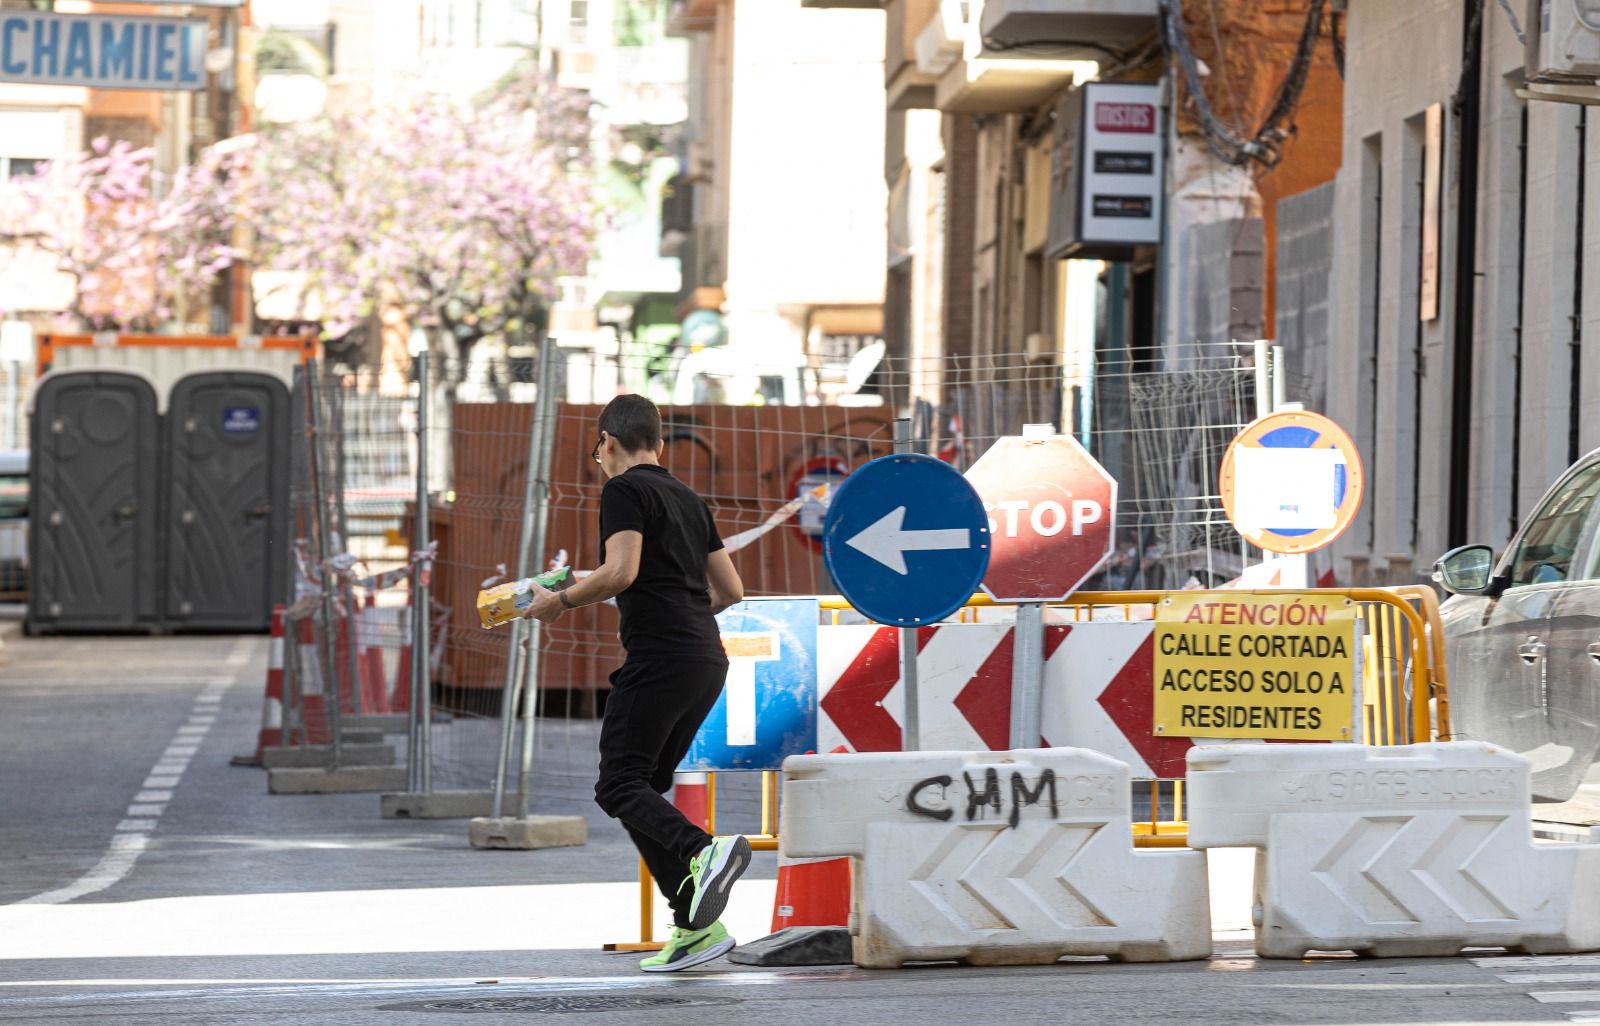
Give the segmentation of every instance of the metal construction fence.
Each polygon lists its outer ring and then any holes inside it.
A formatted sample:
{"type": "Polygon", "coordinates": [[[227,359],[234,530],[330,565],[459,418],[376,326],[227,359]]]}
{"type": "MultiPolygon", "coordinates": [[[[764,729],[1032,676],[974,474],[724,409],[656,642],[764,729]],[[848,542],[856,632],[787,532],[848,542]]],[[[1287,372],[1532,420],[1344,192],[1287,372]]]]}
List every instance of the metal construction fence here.
{"type": "MultiPolygon", "coordinates": [[[[464,381],[466,368],[447,360],[416,359],[411,369],[309,365],[296,386],[292,481],[294,560],[288,729],[297,737],[339,739],[339,717],[408,717],[410,784],[415,788],[482,786],[517,792],[516,811],[528,808],[532,754],[538,750],[540,783],[585,787],[593,772],[587,744],[612,671],[622,660],[615,606],[589,606],[545,627],[524,621],[489,631],[479,627],[474,601],[481,587],[562,564],[584,572],[598,563],[597,507],[604,474],[591,458],[601,405],[566,402],[566,396],[600,399],[598,381],[644,380],[644,368],[617,367],[598,375],[594,356],[547,341],[498,389],[464,381]],[[500,755],[484,781],[484,740],[498,733],[500,755]]],[[[1078,437],[1119,480],[1117,553],[1088,586],[1104,591],[1209,586],[1233,578],[1259,554],[1241,543],[1222,512],[1216,476],[1224,447],[1271,395],[1263,345],[1195,343],[1156,361],[1100,352],[1076,367],[1015,357],[984,361],[962,356],[912,362],[885,357],[846,383],[817,388],[800,404],[759,367],[745,371],[758,384],[748,404],[666,402],[673,398],[724,400],[736,390],[712,379],[652,392],[661,401],[665,465],[707,499],[751,596],[826,595],[836,590],[822,561],[820,534],[830,492],[856,466],[894,450],[896,417],[910,413],[912,447],[966,469],[1000,437],[1041,422],[1078,437]]],[[[723,815],[758,822],[761,791],[754,785],[723,788],[723,815]]]]}

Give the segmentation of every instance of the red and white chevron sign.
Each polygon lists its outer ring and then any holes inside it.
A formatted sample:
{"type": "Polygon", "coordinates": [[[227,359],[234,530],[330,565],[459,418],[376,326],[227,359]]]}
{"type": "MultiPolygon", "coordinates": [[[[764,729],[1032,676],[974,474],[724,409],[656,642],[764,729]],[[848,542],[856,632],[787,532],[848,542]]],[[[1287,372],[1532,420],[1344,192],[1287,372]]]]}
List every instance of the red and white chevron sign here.
{"type": "MultiPolygon", "coordinates": [[[[1085,747],[1127,762],[1135,779],[1182,777],[1190,741],[1185,738],[1158,738],[1153,735],[1153,623],[1147,622],[1100,622],[1046,626],[1044,690],[1041,723],[1043,746],[1085,747]]],[[[1003,624],[941,624],[918,631],[918,670],[921,741],[924,751],[1006,750],[1009,746],[1013,650],[1011,626],[1003,624]]],[[[896,630],[884,627],[850,625],[819,628],[819,751],[900,751],[904,697],[900,682],[896,630]]]]}

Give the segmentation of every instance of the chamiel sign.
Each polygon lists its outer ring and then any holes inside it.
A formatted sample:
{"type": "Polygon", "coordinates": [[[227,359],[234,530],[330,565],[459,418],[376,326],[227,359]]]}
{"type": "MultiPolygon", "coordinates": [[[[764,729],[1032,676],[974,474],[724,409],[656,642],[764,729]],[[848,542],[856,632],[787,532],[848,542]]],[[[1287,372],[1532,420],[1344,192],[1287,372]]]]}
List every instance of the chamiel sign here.
{"type": "Polygon", "coordinates": [[[1277,594],[1173,594],[1157,606],[1154,663],[1154,730],[1157,736],[1171,736],[1297,740],[1349,740],[1358,693],[1355,605],[1347,598],[1288,592],[1277,594]]]}
{"type": "Polygon", "coordinates": [[[0,82],[11,82],[91,87],[99,89],[194,90],[205,88],[205,62],[209,29],[204,19],[113,15],[79,15],[17,10],[0,10],[0,82]]]}

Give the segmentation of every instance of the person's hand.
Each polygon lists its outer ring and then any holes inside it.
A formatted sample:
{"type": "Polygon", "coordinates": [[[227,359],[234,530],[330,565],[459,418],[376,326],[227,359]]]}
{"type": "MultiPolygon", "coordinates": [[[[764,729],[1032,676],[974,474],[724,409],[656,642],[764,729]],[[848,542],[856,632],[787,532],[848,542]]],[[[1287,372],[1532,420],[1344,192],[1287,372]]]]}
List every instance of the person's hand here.
{"type": "Polygon", "coordinates": [[[553,623],[561,617],[565,609],[556,593],[533,581],[531,585],[533,600],[523,614],[524,617],[537,619],[544,623],[553,623]]]}

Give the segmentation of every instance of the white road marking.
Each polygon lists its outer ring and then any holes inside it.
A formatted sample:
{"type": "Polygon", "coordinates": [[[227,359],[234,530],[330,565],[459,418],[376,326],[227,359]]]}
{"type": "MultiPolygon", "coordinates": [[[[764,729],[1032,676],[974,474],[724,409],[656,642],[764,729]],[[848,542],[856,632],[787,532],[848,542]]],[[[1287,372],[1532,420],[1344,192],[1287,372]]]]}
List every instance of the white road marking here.
{"type": "MultiPolygon", "coordinates": [[[[56,905],[107,889],[125,878],[132,870],[140,854],[147,848],[150,838],[192,756],[198,751],[198,742],[207,734],[216,720],[212,703],[220,702],[223,693],[234,682],[211,677],[205,679],[205,689],[195,698],[188,723],[178,728],[173,739],[152,768],[117,827],[107,851],[94,868],[67,886],[32,896],[17,903],[25,905],[56,905]]],[[[232,666],[236,656],[241,658],[240,666],[249,660],[250,639],[238,639],[227,661],[232,666]]]]}
{"type": "MultiPolygon", "coordinates": [[[[597,990],[679,988],[695,989],[771,985],[794,982],[792,970],[756,970],[735,972],[700,972],[671,977],[629,976],[456,978],[313,980],[108,980],[9,982],[0,983],[0,987],[53,987],[140,986],[177,989],[102,991],[71,994],[0,998],[0,1006],[19,1007],[97,1003],[116,1001],[169,1001],[182,998],[254,998],[292,995],[323,998],[379,993],[392,999],[410,993],[443,997],[489,997],[506,992],[488,988],[514,988],[515,996],[597,990]]],[[[829,975],[854,972],[847,968],[820,971],[829,975]]]]}
{"type": "Polygon", "coordinates": [[[1531,991],[1529,996],[1540,1002],[1548,1004],[1600,1002],[1600,990],[1574,990],[1570,991],[1531,991]]]}
{"type": "Polygon", "coordinates": [[[105,889],[120,881],[130,872],[139,855],[148,844],[148,835],[144,833],[118,833],[113,836],[111,847],[94,868],[68,886],[25,899],[17,904],[61,904],[105,889]]]}
{"type": "MultiPolygon", "coordinates": [[[[478,971],[523,974],[530,966],[527,951],[595,947],[618,938],[619,924],[638,924],[638,883],[603,883],[450,887],[220,895],[77,903],[44,909],[0,905],[0,968],[12,960],[137,957],[143,966],[163,957],[425,952],[512,952],[478,971]]],[[[755,938],[769,933],[776,882],[745,879],[734,887],[722,920],[734,937],[755,938]]],[[[657,936],[664,936],[671,916],[658,901],[657,936]]],[[[58,965],[29,975],[70,975],[70,968],[58,965]]],[[[17,979],[21,972],[3,972],[7,979],[17,979]]]]}
{"type": "Polygon", "coordinates": [[[1600,983],[1600,973],[1518,973],[1506,974],[1499,976],[1505,982],[1515,984],[1600,983]]]}
{"type": "Polygon", "coordinates": [[[1494,970],[1520,968],[1551,968],[1565,966],[1593,966],[1600,967],[1600,954],[1577,955],[1476,957],[1470,960],[1477,966],[1494,970]]]}

